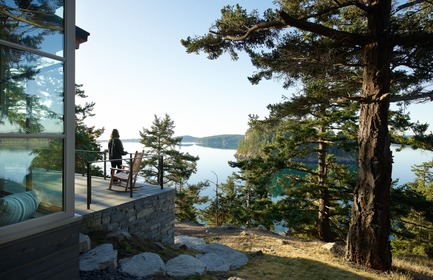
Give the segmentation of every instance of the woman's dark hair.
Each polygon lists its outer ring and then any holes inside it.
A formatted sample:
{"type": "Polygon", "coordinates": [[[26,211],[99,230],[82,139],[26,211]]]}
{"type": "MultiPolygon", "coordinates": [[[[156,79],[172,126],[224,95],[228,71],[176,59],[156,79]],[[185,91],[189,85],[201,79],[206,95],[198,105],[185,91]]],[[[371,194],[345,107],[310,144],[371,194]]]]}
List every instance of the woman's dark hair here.
{"type": "Polygon", "coordinates": [[[111,134],[110,138],[120,138],[120,137],[119,133],[117,129],[113,129],[111,134]]]}

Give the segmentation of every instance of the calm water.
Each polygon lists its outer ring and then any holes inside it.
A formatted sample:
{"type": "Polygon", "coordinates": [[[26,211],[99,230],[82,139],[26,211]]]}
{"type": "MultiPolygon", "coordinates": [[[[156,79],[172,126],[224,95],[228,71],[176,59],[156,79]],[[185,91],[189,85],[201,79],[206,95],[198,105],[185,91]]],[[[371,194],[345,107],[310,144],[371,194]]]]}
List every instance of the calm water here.
{"type": "MultiPolygon", "coordinates": [[[[188,144],[181,147],[181,152],[188,153],[194,156],[199,156],[200,159],[197,163],[197,172],[190,177],[188,183],[193,184],[203,181],[209,180],[215,183],[222,183],[226,182],[227,177],[231,175],[235,170],[228,165],[228,161],[234,161],[235,159],[234,155],[237,150],[217,149],[199,146],[194,144],[190,145],[188,144]]],[[[143,150],[142,144],[135,142],[123,142],[124,149],[131,153],[143,150]]],[[[215,185],[211,184],[207,189],[203,191],[202,195],[206,195],[210,197],[213,197],[215,193],[215,185]]],[[[107,148],[107,141],[101,141],[102,150],[107,148]]]]}
{"type": "MultiPolygon", "coordinates": [[[[209,180],[213,182],[225,183],[228,176],[230,176],[235,170],[228,165],[228,161],[235,161],[234,155],[237,150],[218,149],[194,145],[185,145],[181,147],[181,152],[187,152],[194,156],[199,156],[200,158],[197,164],[197,173],[192,175],[189,181],[190,184],[194,184],[201,181],[209,180]]],[[[399,184],[403,184],[413,180],[414,176],[411,170],[412,165],[422,163],[433,159],[433,152],[421,150],[404,149],[402,152],[396,152],[396,146],[392,146],[394,159],[393,172],[392,176],[393,180],[399,179],[399,184]]],[[[133,152],[144,149],[139,142],[123,142],[126,151],[133,152]]],[[[209,187],[203,191],[202,195],[208,195],[209,197],[213,197],[215,193],[215,186],[211,183],[209,187]]],[[[107,146],[107,141],[101,141],[102,148],[105,149],[107,146]]]]}
{"type": "MultiPolygon", "coordinates": [[[[217,149],[193,145],[186,145],[181,148],[181,152],[187,152],[195,156],[201,157],[197,164],[197,173],[192,175],[189,181],[190,185],[202,181],[209,180],[215,182],[222,183],[226,182],[227,177],[231,175],[235,170],[228,165],[228,161],[235,161],[234,155],[237,150],[217,149]]],[[[415,177],[410,168],[415,164],[419,164],[429,161],[433,159],[433,152],[421,150],[406,149],[400,152],[395,152],[396,146],[392,147],[394,158],[393,172],[392,176],[394,180],[399,178],[399,184],[403,184],[412,181],[415,177]]],[[[27,168],[35,155],[30,151],[20,150],[0,149],[0,171],[5,170],[14,169],[14,172],[8,172],[7,179],[17,182],[22,182],[27,174],[27,168]],[[12,157],[15,160],[11,161],[12,157]]],[[[137,142],[124,142],[125,151],[132,152],[143,149],[141,144],[137,142]]],[[[212,183],[208,189],[204,191],[203,195],[207,195],[213,198],[215,191],[215,187],[212,183]]],[[[107,141],[101,141],[102,150],[107,148],[107,141]]]]}

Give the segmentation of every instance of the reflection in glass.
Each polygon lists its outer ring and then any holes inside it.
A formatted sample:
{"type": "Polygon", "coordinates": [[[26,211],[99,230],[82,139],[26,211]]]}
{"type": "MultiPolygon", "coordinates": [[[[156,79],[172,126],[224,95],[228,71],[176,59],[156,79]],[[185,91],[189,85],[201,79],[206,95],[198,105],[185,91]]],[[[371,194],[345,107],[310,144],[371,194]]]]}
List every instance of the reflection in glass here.
{"type": "Polygon", "coordinates": [[[63,0],[52,1],[18,0],[0,0],[0,39],[15,43],[27,47],[55,54],[59,56],[63,56],[64,42],[63,0]]]}
{"type": "Polygon", "coordinates": [[[35,218],[54,212],[63,211],[63,149],[64,145],[62,139],[38,139],[4,138],[0,140],[0,226],[23,221],[28,219],[35,218]]]}
{"type": "Polygon", "coordinates": [[[28,134],[43,133],[63,133],[63,120],[64,106],[63,102],[64,88],[63,71],[64,63],[62,62],[4,46],[0,46],[0,126],[0,133],[24,133],[28,134]]]}

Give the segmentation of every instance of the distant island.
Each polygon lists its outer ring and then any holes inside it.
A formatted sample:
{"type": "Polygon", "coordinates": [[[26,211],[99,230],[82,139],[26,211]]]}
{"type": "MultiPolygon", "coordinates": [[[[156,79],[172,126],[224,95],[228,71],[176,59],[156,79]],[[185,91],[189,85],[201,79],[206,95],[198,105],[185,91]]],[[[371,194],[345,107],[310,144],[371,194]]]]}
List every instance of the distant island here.
{"type": "Polygon", "coordinates": [[[182,137],[182,143],[194,143],[200,146],[213,148],[224,149],[232,149],[236,150],[240,142],[244,137],[244,135],[231,134],[225,135],[219,135],[203,137],[196,137],[187,135],[182,137]]]}
{"type": "MultiPolygon", "coordinates": [[[[244,135],[232,134],[225,134],[223,135],[218,135],[203,137],[196,137],[188,135],[182,136],[182,144],[193,143],[200,146],[221,149],[230,149],[237,150],[238,146],[240,142],[244,137],[244,135]]],[[[141,139],[123,139],[122,142],[139,142],[141,139]]]]}

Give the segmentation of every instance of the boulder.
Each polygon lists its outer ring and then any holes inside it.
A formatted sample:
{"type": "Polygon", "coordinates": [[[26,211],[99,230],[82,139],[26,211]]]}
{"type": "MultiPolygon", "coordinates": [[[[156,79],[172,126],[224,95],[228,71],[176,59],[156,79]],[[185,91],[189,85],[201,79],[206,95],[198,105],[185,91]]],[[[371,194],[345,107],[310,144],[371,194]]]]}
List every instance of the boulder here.
{"type": "Polygon", "coordinates": [[[81,271],[87,271],[109,269],[113,269],[117,268],[117,250],[114,250],[112,244],[102,244],[88,251],[80,256],[79,266],[81,271]]]}
{"type": "Polygon", "coordinates": [[[248,258],[246,254],[240,252],[235,250],[228,246],[220,243],[210,243],[212,244],[198,245],[196,249],[206,254],[212,253],[222,258],[230,265],[230,269],[236,269],[248,263],[248,258]]]}
{"type": "Polygon", "coordinates": [[[341,256],[344,255],[344,248],[339,245],[335,243],[326,243],[321,247],[327,250],[333,254],[341,256]]]}
{"type": "Polygon", "coordinates": [[[82,253],[87,252],[91,247],[91,241],[88,235],[80,233],[79,236],[79,252],[82,253]]]}
{"type": "Polygon", "coordinates": [[[204,275],[206,272],[206,264],[194,257],[189,255],[181,255],[167,261],[166,266],[167,275],[173,277],[186,277],[196,275],[204,275]]]}
{"type": "Polygon", "coordinates": [[[189,236],[183,235],[179,235],[174,237],[174,244],[181,246],[185,246],[189,249],[195,249],[200,246],[203,245],[205,245],[207,243],[203,240],[205,239],[189,236]]]}
{"type": "Polygon", "coordinates": [[[207,271],[212,272],[225,272],[230,270],[230,263],[227,262],[225,258],[218,255],[212,252],[210,253],[204,254],[200,254],[196,255],[196,258],[206,264],[207,270],[207,271]]]}
{"type": "Polygon", "coordinates": [[[263,231],[268,231],[266,227],[263,225],[259,225],[258,227],[257,225],[257,229],[263,231]]]}
{"type": "Polygon", "coordinates": [[[134,256],[130,258],[121,259],[119,262],[122,272],[138,277],[148,277],[154,275],[165,275],[166,271],[166,266],[164,262],[158,254],[145,252],[134,256]]]}

